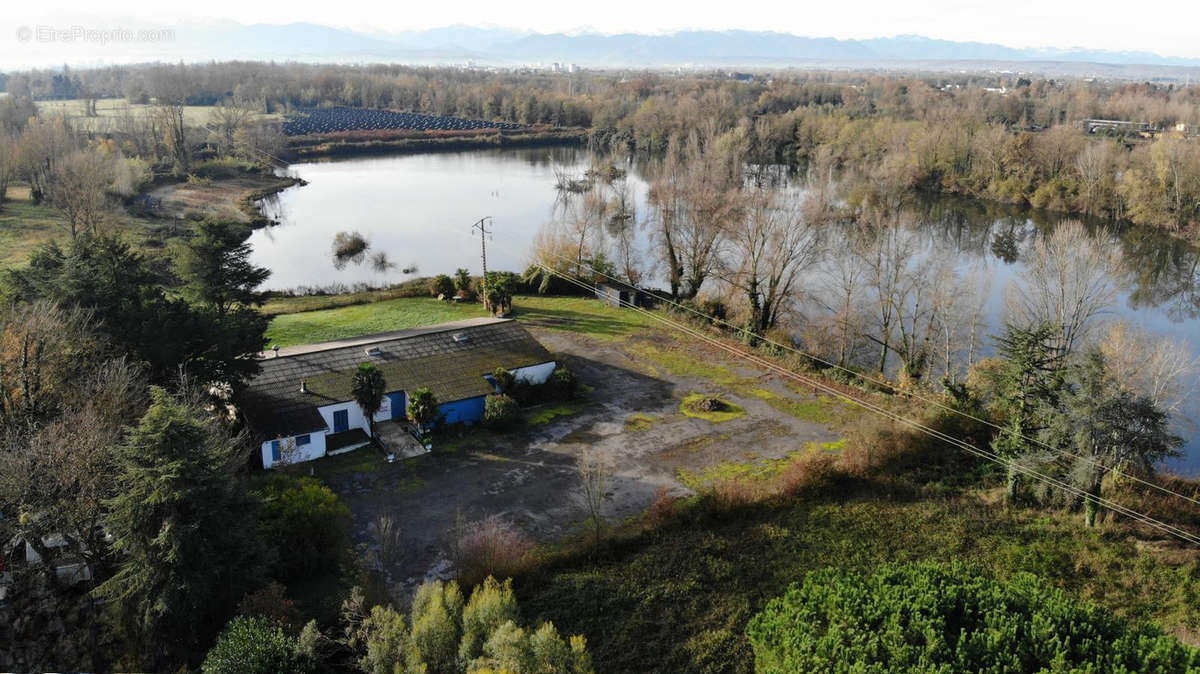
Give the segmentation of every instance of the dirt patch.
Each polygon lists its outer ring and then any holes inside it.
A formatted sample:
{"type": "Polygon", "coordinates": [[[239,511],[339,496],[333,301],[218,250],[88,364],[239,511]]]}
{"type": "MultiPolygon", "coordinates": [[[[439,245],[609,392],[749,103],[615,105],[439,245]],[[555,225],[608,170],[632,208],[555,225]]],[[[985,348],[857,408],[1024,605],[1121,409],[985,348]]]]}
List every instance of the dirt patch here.
{"type": "Polygon", "coordinates": [[[239,177],[188,182],[165,185],[152,190],[148,196],[160,202],[156,209],[160,216],[176,218],[210,218],[253,225],[266,224],[265,219],[258,211],[253,202],[295,184],[297,179],[263,175],[249,175],[239,177]]]}

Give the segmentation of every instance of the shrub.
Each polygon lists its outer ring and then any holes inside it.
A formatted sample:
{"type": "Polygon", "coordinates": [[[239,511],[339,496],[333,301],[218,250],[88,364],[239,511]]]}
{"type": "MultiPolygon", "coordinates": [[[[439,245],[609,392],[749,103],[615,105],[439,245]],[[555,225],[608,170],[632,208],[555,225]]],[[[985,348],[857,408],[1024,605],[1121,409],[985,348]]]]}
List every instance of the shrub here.
{"type": "Polygon", "coordinates": [[[473,281],[468,270],[463,268],[456,269],[453,281],[454,287],[457,295],[464,298],[469,298],[473,296],[473,281]]]}
{"type": "Polygon", "coordinates": [[[486,396],[483,420],[486,425],[492,428],[507,428],[520,419],[520,410],[516,401],[510,396],[503,394],[495,394],[486,396]]]}
{"type": "Polygon", "coordinates": [[[650,523],[657,526],[666,522],[676,514],[676,505],[679,501],[679,497],[671,492],[671,488],[666,486],[660,486],[655,493],[655,497],[647,513],[647,516],[650,523]]]}
{"type": "Polygon", "coordinates": [[[988,671],[1032,672],[1045,671],[1133,671],[1184,672],[1200,663],[1200,651],[1184,645],[1152,625],[1127,623],[1092,603],[1072,598],[1030,574],[1018,574],[1006,583],[988,579],[964,564],[919,563],[886,565],[865,576],[832,568],[810,573],[783,596],[773,600],[748,623],[747,634],[755,653],[756,671],[762,674],[793,672],[988,671]]]}
{"type": "Polygon", "coordinates": [[[245,616],[255,616],[264,618],[282,627],[292,630],[298,630],[302,625],[300,614],[293,601],[286,598],[285,589],[282,585],[276,582],[271,582],[260,589],[245,596],[238,607],[238,614],[245,616]]]}
{"type": "Polygon", "coordinates": [[[459,648],[459,657],[461,662],[469,662],[481,656],[483,646],[489,635],[506,622],[516,622],[519,618],[519,611],[510,578],[503,583],[497,582],[494,577],[488,576],[483,582],[475,587],[464,609],[462,619],[462,637],[459,648]]]}
{"type": "Polygon", "coordinates": [[[347,546],[350,514],[348,508],[333,491],[312,477],[296,477],[281,473],[274,473],[260,493],[263,503],[260,526],[261,536],[276,552],[276,561],[272,566],[278,579],[284,580],[328,572],[336,569],[347,546]]]}
{"type": "Polygon", "coordinates": [[[498,367],[493,373],[492,377],[496,385],[501,393],[510,394],[516,382],[516,376],[503,367],[498,367]]]}
{"type": "Polygon", "coordinates": [[[469,524],[459,523],[450,555],[460,580],[467,585],[478,583],[488,576],[510,576],[522,569],[533,546],[531,542],[513,525],[498,515],[493,515],[483,520],[469,524]]]}
{"type": "Polygon", "coordinates": [[[358,627],[355,636],[365,652],[358,660],[359,669],[370,674],[389,674],[405,671],[406,654],[409,638],[404,615],[399,613],[389,606],[374,606],[358,627]]]}
{"type": "Polygon", "coordinates": [[[417,658],[427,666],[430,672],[452,672],[456,661],[464,600],[458,585],[452,581],[448,583],[436,581],[420,585],[413,600],[411,622],[411,639],[413,651],[417,658]]]}
{"type": "Polygon", "coordinates": [[[287,635],[280,626],[260,616],[239,616],[230,621],[212,648],[207,654],[201,668],[203,674],[276,674],[280,672],[307,672],[312,670],[312,664],[308,658],[298,652],[296,639],[287,635]]]}
{"type": "Polygon", "coordinates": [[[429,289],[432,296],[450,298],[455,294],[455,289],[453,280],[448,276],[444,274],[440,274],[429,280],[429,289]]]}
{"type": "Polygon", "coordinates": [[[552,375],[548,382],[551,395],[556,398],[561,399],[572,399],[577,396],[579,389],[579,384],[575,373],[563,366],[559,366],[552,375]]]}
{"type": "Polygon", "coordinates": [[[353,232],[342,231],[337,233],[333,239],[332,250],[336,267],[340,269],[344,267],[346,263],[353,262],[357,264],[362,262],[370,245],[363,235],[357,231],[353,232]]]}
{"type": "Polygon", "coordinates": [[[389,606],[377,606],[366,612],[362,593],[356,588],[343,608],[348,647],[354,652],[360,670],[372,674],[395,674],[401,672],[426,672],[433,674],[454,672],[532,674],[551,672],[562,674],[590,674],[594,671],[584,638],[576,635],[564,640],[551,623],[544,623],[535,630],[525,630],[518,625],[519,611],[510,580],[500,583],[490,576],[474,589],[466,605],[457,583],[427,582],[418,587],[412,606],[411,629],[406,627],[405,617],[389,606]]]}

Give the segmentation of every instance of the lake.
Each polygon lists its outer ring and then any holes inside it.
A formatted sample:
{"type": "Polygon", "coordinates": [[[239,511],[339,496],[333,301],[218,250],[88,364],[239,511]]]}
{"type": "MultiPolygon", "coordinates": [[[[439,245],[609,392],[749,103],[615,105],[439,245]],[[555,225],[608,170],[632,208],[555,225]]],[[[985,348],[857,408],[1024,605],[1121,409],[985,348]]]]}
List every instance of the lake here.
{"type": "MultiPolygon", "coordinates": [[[[267,289],[351,287],[356,284],[385,285],[416,275],[430,276],[464,267],[477,274],[481,266],[480,239],[472,224],[489,215],[488,269],[521,271],[528,265],[526,251],[541,228],[555,219],[557,173],[580,174],[589,166],[587,152],[574,148],[530,148],[345,159],[291,165],[286,171],[310,183],[290,188],[263,203],[263,212],[281,224],[254,231],[252,262],[272,270],[267,289]],[[367,240],[370,252],[382,251],[397,266],[381,271],[368,261],[336,265],[330,250],[335,234],[355,230],[367,240]]],[[[989,326],[1002,326],[1005,285],[1022,271],[1019,252],[1052,228],[1061,216],[975,201],[938,198],[927,201],[907,216],[926,253],[954,256],[961,269],[971,269],[987,282],[986,313],[989,326]]],[[[1119,279],[1120,297],[1110,316],[1186,342],[1200,354],[1200,253],[1192,246],[1148,230],[1126,227],[1096,231],[1112,246],[1120,246],[1129,271],[1119,279]]],[[[1192,424],[1181,425],[1179,432],[1189,439],[1185,457],[1170,464],[1178,471],[1200,475],[1200,434],[1192,424]]],[[[644,217],[647,183],[633,163],[627,180],[639,217],[644,217]]],[[[1194,397],[1183,413],[1192,419],[1200,419],[1200,399],[1194,397]]],[[[640,249],[648,249],[646,233],[640,233],[640,249]]]]}

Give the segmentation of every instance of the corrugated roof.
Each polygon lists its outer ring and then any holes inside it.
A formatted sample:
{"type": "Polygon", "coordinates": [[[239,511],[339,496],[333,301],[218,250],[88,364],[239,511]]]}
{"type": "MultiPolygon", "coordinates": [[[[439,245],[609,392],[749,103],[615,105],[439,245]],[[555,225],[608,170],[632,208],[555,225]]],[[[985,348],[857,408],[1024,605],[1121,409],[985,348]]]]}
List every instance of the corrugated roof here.
{"type": "Polygon", "coordinates": [[[513,320],[483,318],[279,350],[279,357],[265,356],[260,360],[261,370],[241,396],[241,408],[253,430],[265,437],[286,436],[327,427],[316,408],[349,400],[352,377],[360,362],[372,362],[385,376],[387,391],[410,391],[427,386],[442,403],[489,394],[493,389],[483,377],[501,366],[510,370],[552,361],[554,357],[521,326],[513,320]],[[300,382],[305,381],[309,393],[300,393],[300,382]]]}

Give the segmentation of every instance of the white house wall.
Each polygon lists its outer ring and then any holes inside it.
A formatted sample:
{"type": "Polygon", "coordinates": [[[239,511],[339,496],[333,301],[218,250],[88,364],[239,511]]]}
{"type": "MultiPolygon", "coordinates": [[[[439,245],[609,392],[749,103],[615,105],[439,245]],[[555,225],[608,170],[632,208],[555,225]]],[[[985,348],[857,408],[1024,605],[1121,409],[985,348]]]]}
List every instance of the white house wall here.
{"type": "Polygon", "coordinates": [[[556,364],[554,361],[516,369],[511,371],[516,379],[533,385],[544,384],[556,369],[556,364]]]}
{"type": "Polygon", "coordinates": [[[375,414],[373,418],[375,422],[389,421],[392,417],[392,406],[390,397],[385,393],[381,401],[381,407],[375,414]]]}
{"type": "MultiPolygon", "coordinates": [[[[315,431],[308,434],[310,438],[310,444],[295,447],[294,451],[287,457],[289,461],[294,463],[313,460],[325,456],[326,452],[326,431],[315,431]]],[[[272,468],[277,463],[272,460],[271,446],[273,439],[262,443],[262,455],[264,468],[272,468]]],[[[286,456],[289,448],[294,446],[295,437],[280,438],[281,456],[286,456]]]]}
{"type": "Polygon", "coordinates": [[[318,411],[326,423],[330,433],[333,433],[335,428],[333,417],[335,411],[345,410],[348,411],[348,426],[347,430],[359,428],[369,435],[370,435],[367,424],[366,417],[357,403],[353,401],[348,401],[318,408],[318,411]]]}

